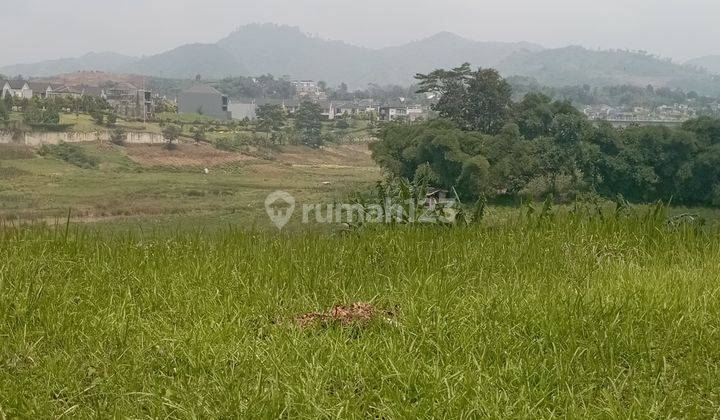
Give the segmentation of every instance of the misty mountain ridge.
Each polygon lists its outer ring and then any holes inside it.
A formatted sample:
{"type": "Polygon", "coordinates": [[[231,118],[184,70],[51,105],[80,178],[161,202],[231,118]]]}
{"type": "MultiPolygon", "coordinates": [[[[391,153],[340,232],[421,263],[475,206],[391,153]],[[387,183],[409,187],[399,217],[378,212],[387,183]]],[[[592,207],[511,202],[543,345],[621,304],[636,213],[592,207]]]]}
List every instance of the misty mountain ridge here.
{"type": "Polygon", "coordinates": [[[692,66],[704,69],[712,73],[716,74],[720,74],[720,55],[711,55],[697,58],[689,61],[685,64],[692,66]]]}
{"type": "Polygon", "coordinates": [[[10,76],[14,76],[21,75],[29,77],[43,77],[86,70],[90,70],[110,72],[129,65],[138,60],[138,58],[110,52],[99,52],[101,53],[90,52],[80,57],[72,58],[64,58],[48,60],[35,63],[21,64],[6,66],[0,68],[0,73],[10,76]]]}
{"type": "Polygon", "coordinates": [[[429,72],[437,68],[451,68],[468,61],[475,67],[495,67],[505,76],[525,76],[549,86],[583,85],[600,86],[622,84],[678,88],[716,95],[720,94],[720,78],[703,69],[713,70],[713,65],[691,62],[684,66],[645,53],[622,51],[597,51],[575,46],[550,50],[528,42],[485,42],[471,40],[449,32],[444,32],[399,46],[374,49],[352,45],[341,41],[333,41],[307,35],[298,28],[271,24],[253,24],[241,27],[216,43],[208,44],[187,44],[163,53],[142,57],[132,57],[111,53],[93,53],[74,59],[49,60],[38,63],[0,67],[0,73],[12,76],[19,74],[38,77],[89,70],[187,79],[199,74],[208,79],[266,74],[302,79],[323,80],[334,86],[344,81],[352,88],[362,88],[371,83],[408,85],[414,82],[414,74],[429,72]]]}

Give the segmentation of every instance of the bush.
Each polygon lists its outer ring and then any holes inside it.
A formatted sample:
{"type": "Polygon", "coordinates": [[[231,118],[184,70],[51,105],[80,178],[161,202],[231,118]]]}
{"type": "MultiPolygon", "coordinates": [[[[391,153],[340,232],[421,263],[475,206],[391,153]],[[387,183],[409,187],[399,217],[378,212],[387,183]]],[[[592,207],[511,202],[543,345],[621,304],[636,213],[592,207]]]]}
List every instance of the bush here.
{"type": "Polygon", "coordinates": [[[114,127],[116,125],[118,117],[117,115],[118,114],[113,111],[108,114],[106,118],[106,122],[107,126],[112,127],[114,127]]]}
{"type": "Polygon", "coordinates": [[[103,125],[105,120],[105,116],[102,110],[98,109],[94,109],[89,112],[89,114],[93,120],[97,125],[103,125]]]}
{"type": "Polygon", "coordinates": [[[349,122],[345,119],[338,119],[336,123],[335,122],[335,127],[338,129],[345,130],[350,128],[350,126],[349,122]]]}
{"type": "Polygon", "coordinates": [[[180,126],[173,124],[169,124],[164,127],[162,131],[163,136],[167,143],[167,148],[173,150],[175,146],[174,142],[177,141],[182,134],[182,129],[180,126]]]}
{"type": "Polygon", "coordinates": [[[218,139],[215,143],[215,147],[220,150],[243,153],[247,152],[250,146],[259,146],[267,144],[267,139],[262,136],[250,133],[237,133],[231,138],[224,138],[218,139]]]}
{"type": "Polygon", "coordinates": [[[118,145],[122,145],[125,141],[127,137],[125,130],[119,127],[112,131],[110,135],[110,139],[111,143],[118,145]]]}
{"type": "Polygon", "coordinates": [[[44,145],[40,148],[39,153],[42,156],[48,156],[53,157],[84,169],[95,169],[99,166],[99,161],[97,158],[87,155],[83,149],[76,145],[75,145],[62,142],[56,145],[44,145]]]}

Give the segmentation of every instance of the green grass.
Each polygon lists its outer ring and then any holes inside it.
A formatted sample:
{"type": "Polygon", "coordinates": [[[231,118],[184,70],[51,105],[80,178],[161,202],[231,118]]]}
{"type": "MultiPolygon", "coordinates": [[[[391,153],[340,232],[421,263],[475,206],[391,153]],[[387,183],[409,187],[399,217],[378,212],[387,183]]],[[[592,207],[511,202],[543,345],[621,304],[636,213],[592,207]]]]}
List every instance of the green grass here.
{"type": "Polygon", "coordinates": [[[335,235],[308,232],[285,235],[232,230],[211,234],[179,234],[172,237],[97,236],[90,231],[68,228],[4,231],[0,252],[0,417],[161,417],[204,418],[345,417],[363,418],[496,417],[713,418],[720,409],[720,244],[717,233],[670,229],[661,218],[584,218],[570,215],[543,221],[516,218],[504,223],[460,229],[421,227],[377,228],[335,235]],[[295,315],[362,300],[397,313],[391,323],[380,320],[367,325],[300,328],[291,321],[295,315]]]}
{"type": "Polygon", "coordinates": [[[43,145],[38,152],[41,156],[49,156],[66,162],[78,167],[85,169],[95,169],[99,163],[99,159],[89,155],[85,151],[81,146],[69,143],[60,143],[56,145],[43,145]]]}
{"type": "MultiPolygon", "coordinates": [[[[60,114],[60,124],[72,124],[70,130],[74,132],[89,133],[109,131],[113,129],[103,125],[98,125],[88,114],[60,114]]],[[[145,123],[133,121],[127,121],[119,117],[116,125],[128,131],[143,132],[159,134],[163,131],[158,123],[150,122],[145,123]]]]}
{"type": "Polygon", "coordinates": [[[380,170],[374,167],[343,168],[297,167],[257,159],[249,161],[230,163],[212,167],[209,175],[204,175],[201,167],[152,167],[137,165],[128,155],[128,148],[104,144],[72,144],[73,156],[79,155],[99,164],[97,169],[86,169],[50,156],[41,157],[26,149],[0,148],[0,220],[44,220],[52,224],[57,219],[65,218],[70,210],[74,218],[93,220],[112,219],[102,224],[112,230],[122,230],[128,227],[158,227],[171,230],[178,225],[189,227],[195,226],[184,222],[190,220],[219,227],[228,223],[252,225],[258,220],[266,221],[263,203],[267,194],[278,189],[287,190],[304,202],[321,202],[341,197],[350,191],[372,185],[380,176],[380,170]],[[320,184],[324,181],[333,181],[331,189],[320,184]]]}

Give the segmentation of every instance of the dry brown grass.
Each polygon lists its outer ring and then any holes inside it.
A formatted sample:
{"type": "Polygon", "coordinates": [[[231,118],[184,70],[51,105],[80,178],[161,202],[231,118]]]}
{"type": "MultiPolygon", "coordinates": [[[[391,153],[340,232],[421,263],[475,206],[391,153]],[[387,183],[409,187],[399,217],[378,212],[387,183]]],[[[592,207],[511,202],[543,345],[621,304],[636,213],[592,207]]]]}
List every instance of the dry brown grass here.
{"type": "Polygon", "coordinates": [[[169,150],[163,145],[127,145],[126,150],[128,157],[141,166],[180,167],[212,167],[235,162],[256,160],[255,158],[242,154],[218,150],[210,145],[204,144],[179,144],[173,150],[169,150]]]}
{"type": "Polygon", "coordinates": [[[378,308],[369,303],[359,302],[361,303],[354,303],[348,306],[335,306],[328,311],[323,313],[317,312],[306,313],[295,317],[295,322],[302,327],[309,327],[317,325],[326,326],[334,324],[339,324],[343,326],[356,325],[356,324],[365,325],[376,319],[391,319],[395,316],[393,312],[378,308]]]}
{"type": "Polygon", "coordinates": [[[375,163],[372,161],[370,151],[367,144],[352,144],[348,145],[329,146],[322,149],[313,149],[301,146],[285,146],[277,157],[279,162],[295,166],[339,167],[360,167],[375,166],[375,163]]]}

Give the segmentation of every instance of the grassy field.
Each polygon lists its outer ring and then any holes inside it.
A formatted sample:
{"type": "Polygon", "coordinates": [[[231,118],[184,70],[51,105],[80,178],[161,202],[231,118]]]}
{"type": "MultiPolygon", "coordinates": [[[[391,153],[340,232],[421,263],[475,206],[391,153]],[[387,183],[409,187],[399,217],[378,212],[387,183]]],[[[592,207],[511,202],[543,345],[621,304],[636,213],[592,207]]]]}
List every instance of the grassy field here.
{"type": "Polygon", "coordinates": [[[365,145],[335,146],[322,151],[290,146],[272,152],[266,159],[218,150],[209,145],[183,144],[171,152],[160,146],[139,145],[123,147],[105,144],[88,143],[80,146],[86,155],[99,161],[97,169],[84,169],[50,156],[43,157],[28,149],[0,147],[0,219],[9,222],[45,221],[51,223],[66,218],[69,212],[74,220],[99,223],[109,228],[121,230],[131,225],[145,228],[208,225],[224,226],[231,224],[253,225],[260,216],[268,227],[263,205],[266,195],[277,189],[287,190],[300,200],[321,202],[341,197],[351,191],[371,185],[381,176],[380,171],[371,161],[365,145]]]}
{"type": "Polygon", "coordinates": [[[297,216],[281,234],[270,224],[263,208],[265,196],[278,188],[292,193],[300,203],[325,203],[372,186],[382,176],[363,145],[346,145],[317,150],[296,146],[246,154],[218,150],[209,145],[183,144],[171,152],[160,146],[120,146],[90,143],[79,146],[98,166],[88,170],[26,148],[0,146],[0,396],[0,419],[63,417],[286,417],[401,418],[424,417],[646,417],[713,418],[720,414],[720,220],[717,210],[672,208],[668,213],[699,213],[708,223],[702,228],[669,226],[667,213],[651,216],[651,208],[639,207],[624,215],[558,206],[545,218],[517,207],[490,207],[482,224],[466,228],[377,226],[347,231],[336,225],[300,225],[297,216]],[[342,318],[357,307],[366,311],[342,318]]]}
{"type": "Polygon", "coordinates": [[[237,230],[153,238],[122,234],[110,237],[79,228],[5,230],[0,248],[0,417],[143,417],[219,418],[240,417],[447,418],[497,417],[713,418],[720,412],[720,246],[717,231],[668,228],[664,216],[582,217],[576,214],[542,220],[519,216],[505,223],[464,228],[404,227],[371,228],[333,236],[309,231],[286,235],[237,230]],[[365,301],[384,314],[369,321],[298,324],[296,316],[365,301]]]}

